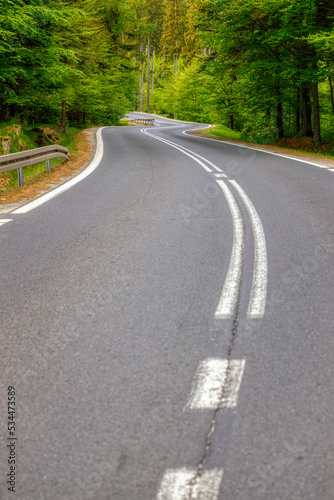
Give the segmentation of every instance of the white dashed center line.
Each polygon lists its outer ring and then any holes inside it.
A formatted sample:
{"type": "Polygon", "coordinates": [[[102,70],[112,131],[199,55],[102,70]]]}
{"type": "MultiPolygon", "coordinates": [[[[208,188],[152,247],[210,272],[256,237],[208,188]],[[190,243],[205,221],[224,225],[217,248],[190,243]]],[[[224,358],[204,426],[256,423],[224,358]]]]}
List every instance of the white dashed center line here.
{"type": "Polygon", "coordinates": [[[197,474],[197,469],[185,468],[179,469],[168,469],[164,474],[156,500],[217,500],[219,493],[220,486],[223,474],[223,469],[215,469],[203,471],[200,476],[196,477],[197,474]],[[195,481],[192,480],[197,477],[195,481]]]}
{"type": "Polygon", "coordinates": [[[245,360],[232,360],[212,358],[208,358],[201,362],[198,368],[187,406],[190,409],[216,409],[217,407],[224,408],[235,408],[237,404],[238,396],[239,391],[245,367],[245,360]],[[224,383],[227,386],[224,388],[224,383]]]}

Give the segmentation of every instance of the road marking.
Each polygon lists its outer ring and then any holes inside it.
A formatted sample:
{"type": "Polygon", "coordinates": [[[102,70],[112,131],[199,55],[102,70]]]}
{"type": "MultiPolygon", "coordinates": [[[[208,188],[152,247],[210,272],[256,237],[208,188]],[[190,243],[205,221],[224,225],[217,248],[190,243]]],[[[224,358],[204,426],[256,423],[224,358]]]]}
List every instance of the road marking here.
{"type": "Polygon", "coordinates": [[[198,159],[192,154],[187,153],[185,150],[181,149],[181,146],[154,135],[149,133],[146,129],[141,129],[144,134],[164,143],[178,150],[189,157],[190,157],[195,161],[201,165],[207,172],[212,172],[212,170],[206,166],[203,162],[198,159]]]}
{"type": "MultiPolygon", "coordinates": [[[[216,171],[221,172],[223,171],[213,163],[200,155],[185,147],[180,145],[177,145],[184,150],[189,152],[199,158],[203,160],[208,164],[212,166],[216,171]]],[[[163,138],[164,141],[168,143],[174,144],[176,144],[171,141],[167,139],[163,138]]]]}
{"type": "Polygon", "coordinates": [[[238,396],[239,391],[245,367],[245,360],[231,360],[216,358],[208,358],[200,363],[196,373],[194,381],[186,408],[193,409],[216,409],[217,407],[224,408],[235,408],[237,404],[238,396]]]}
{"type": "MultiPolygon", "coordinates": [[[[225,140],[221,141],[222,140],[206,137],[201,136],[200,138],[205,140],[218,142],[241,148],[254,150],[259,152],[273,155],[278,156],[292,160],[300,162],[309,164],[316,167],[329,170],[334,171],[334,169],[329,169],[329,167],[324,165],[319,164],[291,156],[286,155],[279,153],[277,153],[263,149],[257,148],[250,146],[242,145],[238,143],[233,143],[225,140]]],[[[191,137],[197,137],[199,136],[194,136],[188,133],[194,129],[188,129],[182,132],[191,137]]],[[[199,128],[195,130],[200,130],[199,128]]]]}
{"type": "Polygon", "coordinates": [[[214,174],[215,177],[219,177],[226,178],[227,176],[225,174],[221,173],[219,174],[214,174]]]}
{"type": "Polygon", "coordinates": [[[219,469],[203,470],[200,475],[196,469],[186,468],[179,469],[168,469],[165,473],[161,482],[159,491],[156,500],[217,500],[218,498],[220,486],[223,474],[223,469],[219,469]]]}
{"type": "Polygon", "coordinates": [[[327,169],[329,170],[327,171],[334,172],[334,169],[327,169]]]}
{"type": "Polygon", "coordinates": [[[244,228],[241,213],[233,195],[223,180],[217,180],[217,182],[223,191],[229,206],[232,217],[233,227],[233,241],[232,252],[229,266],[223,289],[221,295],[215,314],[216,319],[228,318],[232,315],[237,301],[239,285],[241,277],[244,245],[244,228]]]}
{"type": "Polygon", "coordinates": [[[67,182],[66,182],[57,188],[52,190],[33,201],[24,205],[13,211],[10,213],[17,214],[21,214],[26,213],[34,209],[56,197],[71,188],[75,185],[80,182],[91,174],[99,165],[103,157],[103,151],[102,130],[106,127],[102,127],[97,131],[96,138],[97,143],[95,155],[92,161],[87,168],[86,168],[78,175],[67,182]]]}
{"type": "Polygon", "coordinates": [[[205,165],[200,161],[196,159],[197,158],[199,158],[204,161],[208,164],[212,166],[216,171],[222,172],[222,170],[211,162],[203,157],[185,147],[175,143],[167,139],[159,137],[154,134],[150,133],[145,129],[143,132],[144,134],[161,141],[177,149],[187,155],[191,157],[196,161],[203,167],[204,167],[206,171],[211,172],[211,170],[205,165]],[[196,157],[195,159],[194,156],[196,157]]]}
{"type": "Polygon", "coordinates": [[[0,219],[0,226],[5,224],[13,220],[14,219],[0,219]]]}
{"type": "Polygon", "coordinates": [[[253,318],[263,318],[265,311],[268,277],[268,268],[266,242],[264,231],[260,218],[253,204],[245,192],[237,182],[232,179],[230,182],[238,192],[248,211],[251,221],[254,239],[254,263],[253,280],[250,299],[247,312],[248,317],[253,318]]]}
{"type": "MultiPolygon", "coordinates": [[[[228,203],[231,212],[233,224],[233,242],[231,258],[228,271],[223,288],[219,303],[215,313],[215,318],[219,319],[228,318],[232,315],[237,301],[240,280],[241,276],[244,245],[244,231],[241,213],[233,195],[231,191],[222,179],[217,181],[223,191],[228,203]]],[[[212,172],[203,162],[196,158],[197,154],[191,152],[191,154],[183,147],[150,133],[145,129],[140,130],[145,134],[168,145],[177,149],[184,154],[190,157],[204,168],[207,172],[212,172]]],[[[205,162],[212,163],[201,157],[205,162]]]]}

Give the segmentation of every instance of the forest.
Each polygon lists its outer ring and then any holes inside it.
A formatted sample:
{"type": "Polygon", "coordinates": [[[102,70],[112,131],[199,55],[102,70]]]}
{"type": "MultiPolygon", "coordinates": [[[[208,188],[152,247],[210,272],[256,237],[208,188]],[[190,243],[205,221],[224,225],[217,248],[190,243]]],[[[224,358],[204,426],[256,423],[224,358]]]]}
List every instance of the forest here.
{"type": "Polygon", "coordinates": [[[251,139],[264,142],[290,137],[310,137],[318,149],[323,141],[333,141],[334,109],[334,0],[208,0],[0,0],[0,123],[15,121],[29,124],[40,123],[58,123],[64,131],[67,126],[114,125],[130,110],[140,110],[195,122],[221,124],[251,139]]]}

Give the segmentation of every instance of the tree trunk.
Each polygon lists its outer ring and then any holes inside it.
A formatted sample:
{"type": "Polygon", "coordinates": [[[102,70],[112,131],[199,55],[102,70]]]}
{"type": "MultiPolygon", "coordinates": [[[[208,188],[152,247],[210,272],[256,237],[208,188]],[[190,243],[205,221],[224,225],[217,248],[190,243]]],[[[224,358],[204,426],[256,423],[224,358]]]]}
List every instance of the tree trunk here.
{"type": "Polygon", "coordinates": [[[234,130],[234,116],[231,114],[229,114],[228,127],[229,129],[234,130]]]}
{"type": "Polygon", "coordinates": [[[308,84],[304,84],[302,87],[302,135],[306,137],[312,137],[313,135],[312,129],[311,114],[311,110],[310,97],[309,88],[308,84]]]}
{"type": "MultiPolygon", "coordinates": [[[[232,102],[231,98],[229,98],[228,101],[229,114],[228,123],[228,128],[232,130],[234,130],[234,117],[231,111],[231,106],[232,102]]],[[[230,97],[232,94],[232,90],[230,88],[229,93],[230,97]]]]}
{"type": "MultiPolygon", "coordinates": [[[[177,78],[178,68],[178,56],[176,52],[175,57],[175,64],[174,68],[175,74],[175,82],[177,78]]],[[[178,113],[174,112],[174,119],[177,119],[177,114],[178,113]]]]}
{"type": "Polygon", "coordinates": [[[328,77],[329,81],[331,96],[332,110],[333,116],[334,114],[334,100],[333,89],[333,85],[331,77],[330,76],[328,77]]]}
{"type": "Polygon", "coordinates": [[[147,113],[150,113],[150,70],[150,38],[148,38],[147,53],[147,113]]]}
{"type": "Polygon", "coordinates": [[[62,100],[62,110],[61,127],[61,131],[64,132],[65,132],[66,128],[66,101],[64,100],[62,100]]]}
{"type": "MultiPolygon", "coordinates": [[[[139,111],[143,112],[143,95],[144,77],[144,71],[143,62],[141,65],[141,69],[139,81],[140,91],[140,100],[139,111]]],[[[143,43],[141,39],[140,44],[140,51],[142,55],[143,49],[143,43]]]]}
{"type": "Polygon", "coordinates": [[[320,148],[321,144],[321,140],[320,117],[319,100],[318,87],[318,83],[316,82],[312,82],[312,87],[313,109],[313,123],[314,131],[313,142],[316,149],[320,148]]]}
{"type": "Polygon", "coordinates": [[[297,90],[297,94],[296,99],[297,97],[296,104],[296,135],[299,135],[301,130],[300,117],[301,119],[300,112],[300,94],[299,90],[297,90]]]}
{"type": "Polygon", "coordinates": [[[153,49],[152,66],[152,88],[151,93],[152,91],[152,95],[153,97],[154,87],[155,70],[155,49],[153,49]]]}
{"type": "Polygon", "coordinates": [[[139,111],[142,112],[143,112],[143,92],[144,76],[144,72],[143,63],[141,66],[140,79],[140,83],[139,81],[140,87],[140,98],[139,111]]]}
{"type": "Polygon", "coordinates": [[[283,116],[283,112],[282,103],[279,95],[279,99],[277,103],[277,124],[278,140],[282,139],[284,136],[284,129],[283,116]]]}
{"type": "Polygon", "coordinates": [[[269,108],[266,109],[265,118],[265,127],[268,128],[270,124],[271,114],[271,113],[269,108]]]}
{"type": "Polygon", "coordinates": [[[276,117],[278,140],[282,139],[284,136],[284,130],[283,113],[282,98],[281,96],[280,83],[278,79],[276,88],[277,96],[277,100],[276,117]]]}

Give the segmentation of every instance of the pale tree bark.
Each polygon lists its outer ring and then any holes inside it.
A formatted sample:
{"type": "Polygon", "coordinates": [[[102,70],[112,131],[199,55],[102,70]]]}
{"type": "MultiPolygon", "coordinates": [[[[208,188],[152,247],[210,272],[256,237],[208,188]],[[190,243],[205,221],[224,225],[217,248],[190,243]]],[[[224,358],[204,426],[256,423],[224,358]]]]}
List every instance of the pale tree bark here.
{"type": "MultiPolygon", "coordinates": [[[[175,80],[176,82],[178,71],[178,56],[176,51],[175,58],[175,65],[174,69],[175,75],[175,80]]],[[[177,119],[177,114],[175,111],[174,115],[174,119],[177,119]]]]}
{"type": "Polygon", "coordinates": [[[175,19],[176,31],[175,36],[176,34],[175,43],[175,65],[174,70],[175,74],[175,78],[177,78],[178,68],[178,25],[177,8],[177,4],[176,0],[175,0],[174,5],[175,3],[175,19]]]}
{"type": "MultiPolygon", "coordinates": [[[[143,112],[143,94],[144,76],[144,71],[143,62],[141,65],[140,80],[139,79],[140,90],[140,102],[139,111],[143,112]]],[[[141,39],[140,46],[140,51],[142,55],[143,49],[143,43],[141,39]]]]}
{"type": "Polygon", "coordinates": [[[143,90],[144,76],[144,72],[143,63],[141,66],[141,70],[139,79],[140,89],[140,100],[139,98],[140,103],[139,107],[139,111],[143,112],[143,90]]]}
{"type": "Polygon", "coordinates": [[[155,70],[155,49],[153,49],[152,64],[152,95],[153,97],[154,90],[154,86],[155,70]]]}
{"type": "Polygon", "coordinates": [[[150,113],[150,70],[150,38],[148,38],[147,47],[147,113],[150,113]]]}

